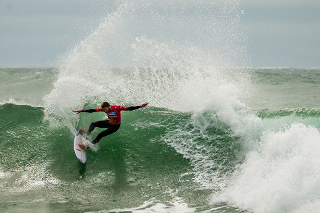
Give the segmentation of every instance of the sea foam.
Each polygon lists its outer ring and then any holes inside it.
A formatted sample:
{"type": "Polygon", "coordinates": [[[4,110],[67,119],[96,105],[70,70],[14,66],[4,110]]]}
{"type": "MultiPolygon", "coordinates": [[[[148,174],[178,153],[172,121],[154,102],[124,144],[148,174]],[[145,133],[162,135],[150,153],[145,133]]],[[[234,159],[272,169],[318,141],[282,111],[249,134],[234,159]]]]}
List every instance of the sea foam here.
{"type": "Polygon", "coordinates": [[[319,191],[320,187],[320,170],[319,166],[320,160],[320,132],[316,128],[299,123],[295,123],[285,127],[278,131],[265,131],[261,137],[260,148],[247,154],[245,163],[241,165],[233,180],[224,195],[229,202],[239,207],[256,212],[304,212],[307,210],[314,213],[319,206],[318,198],[320,195],[319,191]]]}

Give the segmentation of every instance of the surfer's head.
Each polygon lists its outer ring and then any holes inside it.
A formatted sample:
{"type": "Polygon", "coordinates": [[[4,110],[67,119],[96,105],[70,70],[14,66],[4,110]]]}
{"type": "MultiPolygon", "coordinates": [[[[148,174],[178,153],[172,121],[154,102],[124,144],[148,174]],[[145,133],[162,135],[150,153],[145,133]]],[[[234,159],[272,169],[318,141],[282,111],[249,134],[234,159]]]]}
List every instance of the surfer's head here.
{"type": "Polygon", "coordinates": [[[110,112],[111,108],[111,105],[107,102],[103,102],[101,106],[102,110],[106,112],[110,112]]]}
{"type": "Polygon", "coordinates": [[[109,107],[111,105],[107,102],[103,102],[101,105],[102,108],[109,107]]]}

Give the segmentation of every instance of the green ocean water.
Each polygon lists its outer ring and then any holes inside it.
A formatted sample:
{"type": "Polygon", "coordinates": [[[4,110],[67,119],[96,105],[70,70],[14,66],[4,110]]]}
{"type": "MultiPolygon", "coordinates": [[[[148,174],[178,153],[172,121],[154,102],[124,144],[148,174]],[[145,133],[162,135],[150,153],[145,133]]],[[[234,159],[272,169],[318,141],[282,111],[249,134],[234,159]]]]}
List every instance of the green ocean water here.
{"type": "Polygon", "coordinates": [[[88,163],[82,164],[76,160],[73,149],[73,139],[74,135],[64,128],[51,129],[47,123],[43,121],[43,108],[11,104],[3,104],[1,108],[1,173],[1,184],[3,192],[1,206],[2,210],[7,211],[27,210],[34,211],[33,207],[38,205],[46,211],[89,211],[130,206],[138,206],[150,199],[171,200],[170,189],[175,190],[176,185],[185,185],[190,177],[185,178],[186,183],[179,183],[180,175],[191,169],[187,160],[170,148],[160,138],[165,133],[169,121],[172,125],[176,125],[177,121],[166,119],[168,114],[172,117],[179,117],[177,113],[164,112],[160,109],[151,109],[146,112],[137,112],[131,115],[124,113],[123,118],[122,130],[100,143],[98,152],[88,151],[88,163]],[[139,124],[153,122],[154,126],[139,124]],[[150,118],[139,121],[142,115],[150,118]],[[159,126],[162,122],[167,124],[163,127],[159,126]],[[159,116],[151,116],[155,113],[159,116]]]}
{"type": "MultiPolygon", "coordinates": [[[[244,99],[249,102],[235,107],[215,105],[200,106],[190,111],[172,109],[156,106],[156,101],[144,109],[129,112],[122,112],[122,122],[120,131],[101,140],[97,151],[89,150],[87,164],[82,164],[76,159],[73,149],[74,130],[81,128],[88,128],[91,122],[105,117],[104,113],[83,113],[78,116],[73,115],[69,109],[58,114],[53,113],[46,101],[52,92],[58,76],[57,69],[21,69],[0,69],[2,91],[0,111],[1,146],[0,159],[1,212],[188,212],[294,212],[305,212],[305,209],[313,209],[317,202],[320,173],[318,168],[319,156],[320,127],[319,120],[320,113],[316,99],[305,102],[305,96],[313,97],[316,93],[312,90],[319,85],[317,79],[320,74],[320,69],[252,69],[248,71],[254,80],[251,86],[253,92],[263,90],[263,94],[254,93],[244,99]],[[284,98],[269,105],[261,106],[277,87],[287,87],[288,91],[280,88],[275,96],[284,98]],[[295,94],[294,98],[287,100],[290,88],[304,88],[295,94]],[[282,197],[287,194],[292,194],[287,198],[282,197]],[[293,103],[294,107],[285,108],[293,103]]],[[[83,101],[83,108],[92,108],[97,106],[95,97],[83,101]]],[[[93,137],[102,130],[94,130],[93,137]]],[[[120,103],[129,106],[135,103],[120,103]]]]}

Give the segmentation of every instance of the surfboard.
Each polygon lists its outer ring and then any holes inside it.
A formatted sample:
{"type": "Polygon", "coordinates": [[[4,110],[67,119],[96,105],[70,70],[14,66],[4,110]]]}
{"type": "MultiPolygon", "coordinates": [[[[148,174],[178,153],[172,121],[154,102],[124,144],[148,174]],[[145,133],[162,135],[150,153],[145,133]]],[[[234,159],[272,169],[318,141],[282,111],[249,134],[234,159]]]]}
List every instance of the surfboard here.
{"type": "Polygon", "coordinates": [[[80,145],[85,144],[86,139],[81,131],[79,130],[76,134],[74,140],[74,151],[76,155],[76,156],[80,162],[85,163],[87,159],[87,157],[86,150],[79,147],[79,143],[80,145]]]}

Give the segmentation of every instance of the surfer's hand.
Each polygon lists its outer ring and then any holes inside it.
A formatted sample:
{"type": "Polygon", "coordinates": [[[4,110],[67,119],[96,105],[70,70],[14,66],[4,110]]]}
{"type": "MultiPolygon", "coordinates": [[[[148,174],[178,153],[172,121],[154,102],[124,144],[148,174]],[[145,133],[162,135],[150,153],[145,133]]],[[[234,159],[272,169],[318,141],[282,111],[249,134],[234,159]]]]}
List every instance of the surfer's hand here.
{"type": "Polygon", "coordinates": [[[147,106],[148,104],[149,103],[145,103],[141,105],[140,108],[143,108],[147,106]]]}
{"type": "Polygon", "coordinates": [[[82,110],[77,110],[72,112],[76,112],[78,115],[81,111],[82,113],[82,110]]]}

